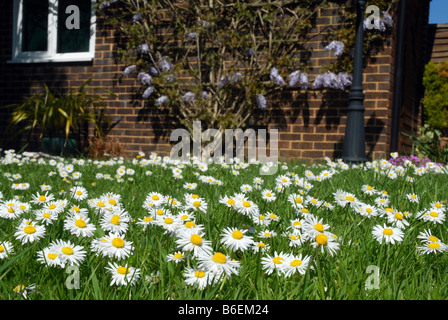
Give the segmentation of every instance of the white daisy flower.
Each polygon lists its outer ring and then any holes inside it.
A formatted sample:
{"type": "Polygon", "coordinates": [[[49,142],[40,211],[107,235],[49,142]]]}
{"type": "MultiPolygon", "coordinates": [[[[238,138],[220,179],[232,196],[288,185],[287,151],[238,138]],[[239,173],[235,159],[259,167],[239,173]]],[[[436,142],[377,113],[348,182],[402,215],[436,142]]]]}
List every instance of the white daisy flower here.
{"type": "Polygon", "coordinates": [[[242,230],[235,228],[229,228],[224,229],[221,234],[221,243],[228,249],[232,251],[237,251],[239,250],[244,251],[250,248],[254,241],[252,237],[246,235],[247,230],[242,230]]]}
{"type": "Polygon", "coordinates": [[[112,274],[112,280],[110,284],[111,286],[115,285],[122,286],[132,286],[140,279],[140,275],[141,271],[140,269],[129,266],[127,264],[123,265],[119,265],[118,263],[114,262],[108,262],[108,267],[105,268],[112,274]]]}

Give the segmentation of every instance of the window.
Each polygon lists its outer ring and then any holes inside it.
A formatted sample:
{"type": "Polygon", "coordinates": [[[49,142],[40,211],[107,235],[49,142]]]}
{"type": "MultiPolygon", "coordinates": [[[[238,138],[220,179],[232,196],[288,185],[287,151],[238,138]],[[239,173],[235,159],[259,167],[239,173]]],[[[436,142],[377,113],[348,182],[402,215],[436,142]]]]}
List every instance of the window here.
{"type": "Polygon", "coordinates": [[[11,62],[27,63],[32,62],[55,62],[88,61],[94,59],[95,39],[95,0],[14,0],[13,52],[11,62]]]}

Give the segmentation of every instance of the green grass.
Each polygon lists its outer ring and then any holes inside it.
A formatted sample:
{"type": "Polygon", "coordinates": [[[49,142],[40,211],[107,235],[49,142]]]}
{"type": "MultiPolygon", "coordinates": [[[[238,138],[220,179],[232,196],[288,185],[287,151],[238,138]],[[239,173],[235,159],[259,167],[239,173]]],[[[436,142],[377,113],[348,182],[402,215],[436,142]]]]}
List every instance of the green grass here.
{"type": "MultiPolygon", "coordinates": [[[[434,201],[446,202],[448,177],[445,172],[439,173],[430,170],[422,175],[416,175],[413,168],[406,167],[403,175],[391,180],[382,170],[355,168],[346,170],[337,165],[331,178],[321,181],[307,179],[313,186],[306,194],[334,205],[334,210],[306,205],[311,214],[330,225],[329,231],[338,236],[339,248],[333,256],[315,249],[308,240],[302,246],[292,247],[284,234],[293,219],[303,219],[304,215],[295,211],[287,197],[301,189],[293,183],[281,193],[276,192],[276,177],[294,174],[294,178],[304,178],[308,169],[316,175],[330,168],[326,161],[314,166],[292,161],[272,175],[260,175],[260,165],[250,165],[246,168],[238,168],[239,175],[232,174],[232,166],[211,165],[202,173],[193,162],[184,165],[181,179],[174,179],[171,169],[178,164],[168,163],[142,164],[142,160],[98,161],[86,160],[82,166],[74,159],[58,159],[60,165],[72,164],[74,171],[83,173],[78,181],[69,174],[64,180],[59,174],[57,166],[50,165],[48,160],[31,162],[25,157],[18,158],[14,155],[2,159],[0,181],[0,188],[5,202],[19,195],[21,201],[31,204],[32,209],[15,219],[0,218],[0,242],[8,241],[13,244],[14,254],[0,260],[0,300],[24,299],[13,291],[17,285],[34,286],[35,290],[27,294],[27,299],[93,300],[97,299],[206,300],[245,300],[252,299],[271,300],[324,299],[443,299],[448,295],[447,252],[422,254],[416,249],[422,242],[416,236],[427,228],[443,242],[447,242],[446,223],[436,224],[418,219],[417,213],[430,208],[434,201]],[[152,225],[145,229],[135,222],[149,214],[142,205],[149,192],[157,192],[174,198],[183,203],[186,193],[196,193],[208,203],[207,213],[195,212],[196,224],[203,225],[206,239],[212,241],[213,250],[225,253],[240,263],[238,274],[223,278],[217,283],[202,290],[186,284],[183,272],[187,266],[197,265],[196,258],[191,258],[179,263],[167,262],[166,256],[176,250],[175,236],[166,233],[161,226],[152,225]],[[31,202],[33,195],[40,193],[42,183],[51,186],[50,192],[57,199],[67,199],[67,209],[73,205],[88,209],[90,218],[97,228],[94,236],[85,238],[72,235],[63,226],[69,210],[62,212],[53,224],[46,226],[46,236],[36,242],[23,244],[13,236],[22,219],[35,220],[33,212],[41,206],[31,202]],[[124,208],[133,219],[124,237],[133,243],[134,249],[125,262],[96,255],[91,249],[91,241],[107,233],[101,228],[99,215],[88,206],[87,200],[100,197],[109,192],[119,194],[124,208]],[[387,192],[391,208],[412,214],[404,231],[403,242],[394,244],[381,244],[371,235],[374,225],[391,225],[384,216],[365,218],[348,206],[343,207],[337,204],[333,193],[340,190],[354,194],[359,201],[373,205],[378,195],[370,196],[360,190],[366,184],[387,192]],[[37,261],[37,253],[58,238],[83,246],[87,253],[79,268],[79,288],[70,288],[71,273],[64,268],[47,266],[37,261]],[[256,225],[252,220],[219,202],[220,197],[234,195],[244,183],[253,186],[254,177],[261,177],[264,181],[260,190],[254,189],[245,196],[259,206],[260,211],[274,213],[281,218],[267,226],[256,225]],[[269,251],[256,253],[251,250],[233,252],[224,247],[219,236],[225,227],[242,228],[245,224],[253,227],[254,233],[249,235],[259,241],[258,232],[267,229],[277,232],[277,236],[266,240],[270,247],[269,251]],[[274,272],[268,276],[261,263],[261,258],[278,252],[298,254],[312,257],[312,268],[303,275],[297,273],[290,277],[274,272]],[[106,269],[108,262],[126,263],[140,270],[140,279],[132,286],[111,286],[111,275],[106,269]],[[77,183],[88,189],[88,199],[77,202],[70,197],[69,189],[77,183]],[[369,265],[379,268],[378,289],[366,289],[366,285],[372,281],[369,265]],[[122,165],[135,171],[134,175],[123,175],[124,182],[118,182],[115,176],[116,170],[122,165]],[[275,191],[278,199],[267,203],[261,196],[261,190],[267,188],[275,191]],[[222,185],[203,183],[198,175],[210,176],[221,181],[222,185]],[[28,190],[13,190],[11,184],[25,182],[31,184],[28,190]],[[420,198],[419,203],[412,203],[405,196],[409,193],[416,193],[420,198]],[[183,188],[186,182],[197,182],[197,188],[193,191],[183,188]],[[97,173],[110,174],[111,180],[96,178],[97,173]],[[14,174],[21,174],[21,179],[11,180],[14,174]],[[414,177],[414,182],[407,181],[407,177],[414,177]],[[149,176],[145,173],[149,170],[153,173],[149,176]],[[156,274],[154,280],[147,279],[156,274]]],[[[375,162],[376,167],[380,169],[380,162],[375,162]]],[[[172,209],[177,214],[181,209],[172,209]]]]}

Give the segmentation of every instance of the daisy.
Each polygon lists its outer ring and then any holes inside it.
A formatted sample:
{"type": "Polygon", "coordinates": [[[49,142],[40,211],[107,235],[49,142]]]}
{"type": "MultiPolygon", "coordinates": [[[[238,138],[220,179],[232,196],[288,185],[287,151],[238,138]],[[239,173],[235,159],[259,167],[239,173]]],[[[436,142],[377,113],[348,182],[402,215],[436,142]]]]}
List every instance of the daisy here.
{"type": "Polygon", "coordinates": [[[325,232],[323,233],[318,233],[315,237],[311,243],[313,247],[318,248],[320,247],[322,253],[326,249],[332,257],[339,248],[339,243],[337,240],[337,236],[329,232],[325,232]]]}
{"type": "Polygon", "coordinates": [[[112,258],[115,258],[119,260],[129,257],[134,248],[132,245],[132,242],[126,240],[123,236],[119,234],[110,233],[102,238],[92,242],[92,250],[104,256],[108,256],[112,258]]]}
{"type": "Polygon", "coordinates": [[[417,246],[417,250],[420,251],[420,254],[426,254],[442,252],[446,251],[448,248],[448,246],[441,242],[427,242],[420,246],[417,246]]]}
{"type": "Polygon", "coordinates": [[[299,208],[299,209],[303,207],[304,203],[304,199],[302,195],[295,193],[288,195],[288,200],[292,205],[295,208],[299,208]]]}
{"type": "Polygon", "coordinates": [[[254,242],[252,246],[252,250],[256,253],[261,252],[263,253],[268,251],[270,249],[270,245],[262,241],[256,241],[258,242],[254,242]]]}
{"type": "Polygon", "coordinates": [[[191,209],[194,211],[200,211],[204,213],[208,212],[207,211],[207,202],[202,198],[198,197],[196,198],[187,198],[187,202],[185,206],[185,209],[191,209]]]}
{"type": "Polygon", "coordinates": [[[293,255],[294,254],[290,254],[285,256],[285,260],[284,261],[279,267],[283,270],[282,271],[286,277],[289,277],[297,273],[304,275],[306,271],[308,268],[310,260],[310,256],[308,256],[302,257],[302,253],[297,256],[293,255]]]}
{"type": "Polygon", "coordinates": [[[57,253],[53,247],[47,247],[42,250],[37,252],[37,261],[38,261],[45,265],[52,267],[64,267],[64,263],[61,261],[59,253],[57,253]]]}
{"type": "Polygon", "coordinates": [[[186,183],[182,186],[186,189],[189,190],[195,190],[197,188],[197,184],[195,183],[186,183]]]}
{"type": "Polygon", "coordinates": [[[126,211],[122,210],[113,210],[115,211],[105,213],[101,218],[100,225],[103,230],[115,233],[126,233],[129,227],[130,220],[130,216],[126,211]]]}
{"type": "Polygon", "coordinates": [[[407,199],[411,202],[417,203],[419,202],[419,198],[418,195],[414,194],[413,194],[409,193],[411,194],[406,194],[407,199]]]}
{"type": "Polygon", "coordinates": [[[180,251],[178,251],[173,254],[168,254],[166,258],[167,262],[174,261],[176,264],[185,260],[185,256],[186,257],[184,253],[180,251]]]}
{"type": "Polygon", "coordinates": [[[289,240],[289,246],[294,247],[303,245],[304,239],[304,238],[301,233],[301,231],[295,229],[291,231],[293,232],[285,233],[289,240]]]}
{"type": "Polygon", "coordinates": [[[283,252],[277,253],[277,251],[276,250],[273,256],[269,255],[269,254],[261,258],[261,262],[263,270],[265,271],[267,275],[268,275],[272,274],[275,270],[279,274],[283,272],[282,265],[285,261],[287,256],[283,252]]]}
{"type": "Polygon", "coordinates": [[[267,189],[265,189],[261,192],[262,196],[262,197],[265,201],[270,202],[276,200],[276,195],[272,192],[274,191],[267,189]]]}
{"type": "Polygon", "coordinates": [[[446,205],[444,203],[437,201],[430,203],[430,207],[435,209],[436,210],[443,212],[446,210],[446,205]]]}
{"type": "Polygon", "coordinates": [[[249,200],[244,200],[246,201],[238,201],[235,206],[235,208],[237,211],[239,213],[246,216],[251,216],[255,215],[259,213],[259,209],[258,205],[253,202],[249,200]]]}
{"type": "Polygon", "coordinates": [[[388,222],[392,224],[396,227],[402,229],[407,228],[405,227],[409,226],[409,222],[405,219],[404,220],[404,216],[401,212],[395,211],[394,212],[394,213],[388,215],[387,218],[388,222]]]}
{"type": "Polygon", "coordinates": [[[357,206],[354,208],[355,212],[356,212],[363,216],[367,217],[371,217],[378,216],[378,208],[369,204],[359,202],[357,206]]]}
{"type": "Polygon", "coordinates": [[[53,224],[54,221],[57,221],[58,217],[58,213],[54,212],[52,212],[49,210],[44,209],[40,209],[35,211],[35,217],[37,221],[42,222],[44,223],[42,224],[48,225],[53,224]]]}
{"type": "Polygon", "coordinates": [[[199,290],[203,290],[205,288],[210,285],[216,284],[219,280],[220,277],[216,273],[202,268],[198,268],[186,267],[182,275],[185,277],[185,283],[188,285],[197,287],[199,290]]]}
{"type": "Polygon", "coordinates": [[[250,248],[254,241],[252,237],[246,235],[247,230],[242,230],[235,228],[227,228],[222,231],[221,237],[221,242],[228,250],[235,251],[239,250],[244,251],[250,248]]]}
{"type": "Polygon", "coordinates": [[[69,231],[72,235],[85,237],[89,237],[93,236],[96,230],[96,226],[94,224],[90,223],[90,219],[86,215],[80,214],[72,214],[68,215],[64,222],[64,230],[69,231]]]}
{"type": "Polygon", "coordinates": [[[88,193],[85,187],[77,186],[70,189],[70,196],[76,201],[80,201],[84,200],[88,197],[88,193]]]}
{"type": "Polygon", "coordinates": [[[105,268],[112,274],[112,280],[110,285],[127,286],[133,286],[140,278],[141,269],[131,267],[127,265],[122,266],[114,262],[108,262],[108,267],[105,268]]]}
{"type": "Polygon", "coordinates": [[[236,200],[232,197],[224,196],[220,198],[219,202],[227,206],[228,207],[234,207],[236,203],[236,200]]]}
{"type": "Polygon", "coordinates": [[[7,258],[13,254],[14,254],[14,249],[12,243],[8,241],[3,241],[5,242],[0,242],[0,260],[3,259],[7,258]]]}
{"type": "Polygon", "coordinates": [[[65,207],[60,200],[56,201],[50,201],[44,204],[41,208],[43,210],[45,210],[52,213],[58,214],[64,210],[65,208],[65,207]]]}
{"type": "Polygon", "coordinates": [[[219,252],[213,253],[201,253],[198,258],[199,263],[199,267],[217,273],[215,274],[221,275],[221,273],[225,273],[229,278],[235,273],[237,276],[240,266],[240,262],[235,260],[231,260],[228,256],[223,253],[219,252]]]}
{"type": "Polygon", "coordinates": [[[178,229],[181,227],[182,223],[179,217],[175,215],[169,214],[167,214],[162,217],[156,219],[156,225],[160,226],[164,229],[166,233],[173,233],[178,229]]]}
{"type": "Polygon", "coordinates": [[[366,194],[369,195],[373,195],[377,193],[377,190],[373,187],[369,185],[366,184],[361,187],[361,191],[366,194]]]}
{"type": "Polygon", "coordinates": [[[267,230],[263,230],[258,233],[258,237],[263,239],[267,239],[272,238],[277,236],[277,233],[275,231],[267,230]]]}
{"type": "Polygon", "coordinates": [[[182,229],[176,234],[177,238],[175,242],[179,246],[182,251],[187,252],[192,252],[193,257],[197,257],[201,254],[208,254],[212,252],[211,241],[204,239],[204,232],[195,228],[188,229],[182,229]]]}
{"type": "Polygon", "coordinates": [[[403,231],[401,229],[394,227],[389,227],[384,224],[383,226],[379,225],[374,226],[372,233],[374,237],[379,243],[383,243],[384,240],[386,244],[392,243],[390,244],[394,244],[397,242],[402,242],[404,235],[403,231]]]}
{"type": "Polygon", "coordinates": [[[15,200],[11,200],[3,201],[0,205],[0,217],[7,219],[11,219],[12,220],[17,218],[24,212],[20,207],[21,204],[20,201],[13,199],[15,200]]]}
{"type": "Polygon", "coordinates": [[[388,206],[390,202],[389,198],[382,196],[377,198],[374,201],[377,206],[383,208],[388,206]]]}
{"type": "Polygon", "coordinates": [[[248,184],[243,184],[240,188],[241,192],[245,193],[250,192],[252,191],[252,187],[248,184]]]}
{"type": "Polygon", "coordinates": [[[31,221],[24,219],[16,229],[15,236],[17,240],[21,240],[22,244],[24,244],[28,242],[33,243],[31,242],[37,241],[44,237],[45,233],[45,227],[40,225],[35,224],[33,221],[31,221]]]}
{"type": "Polygon", "coordinates": [[[87,252],[85,251],[83,246],[73,244],[69,241],[64,241],[58,239],[53,242],[50,246],[51,250],[59,254],[59,258],[64,266],[68,264],[69,265],[74,265],[79,266],[85,259],[87,252]]]}
{"type": "Polygon", "coordinates": [[[419,217],[425,221],[428,221],[433,223],[436,224],[436,223],[443,224],[443,221],[444,223],[446,217],[444,213],[438,211],[433,208],[431,208],[420,213],[419,217]]]}
{"type": "Polygon", "coordinates": [[[147,196],[145,200],[146,203],[151,203],[155,206],[161,206],[164,202],[165,197],[161,194],[156,192],[150,192],[147,196]]]}
{"type": "Polygon", "coordinates": [[[416,237],[418,238],[425,242],[438,242],[440,241],[439,238],[433,235],[430,230],[426,229],[424,231],[420,232],[418,236],[416,237]]]}
{"type": "Polygon", "coordinates": [[[47,192],[44,193],[37,193],[34,195],[32,195],[32,199],[31,202],[35,204],[43,204],[49,201],[53,201],[54,199],[54,195],[50,194],[47,192]]]}
{"type": "Polygon", "coordinates": [[[136,224],[139,225],[143,226],[143,230],[146,230],[147,227],[155,224],[155,220],[153,216],[146,216],[142,218],[139,218],[136,224]]]}
{"type": "Polygon", "coordinates": [[[305,219],[303,223],[302,229],[304,233],[305,237],[312,239],[313,239],[319,234],[326,232],[330,229],[330,225],[326,224],[323,223],[323,219],[322,218],[320,219],[316,217],[311,214],[310,214],[305,217],[305,219]]]}

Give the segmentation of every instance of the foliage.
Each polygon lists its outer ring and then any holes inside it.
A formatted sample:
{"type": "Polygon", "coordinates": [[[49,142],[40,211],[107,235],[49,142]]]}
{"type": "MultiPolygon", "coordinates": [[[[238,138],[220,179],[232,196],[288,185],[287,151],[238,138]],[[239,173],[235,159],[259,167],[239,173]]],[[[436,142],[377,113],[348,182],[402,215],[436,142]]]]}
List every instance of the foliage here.
{"type": "Polygon", "coordinates": [[[426,123],[446,134],[448,127],[448,61],[437,63],[429,62],[425,67],[423,82],[425,89],[425,97],[423,98],[424,114],[426,123]]]}
{"type": "MultiPolygon", "coordinates": [[[[351,50],[354,40],[354,21],[356,15],[348,2],[320,0],[292,1],[169,1],[151,1],[123,0],[119,1],[104,1],[99,4],[105,18],[117,30],[123,46],[119,49],[119,56],[127,66],[122,76],[137,75],[142,84],[142,97],[148,113],[155,108],[165,108],[175,123],[179,122],[191,131],[193,120],[202,120],[210,128],[216,128],[221,131],[226,128],[244,128],[258,110],[267,110],[267,102],[287,90],[306,92],[310,89],[331,89],[346,90],[351,84],[351,50]],[[334,63],[322,67],[313,84],[308,77],[316,66],[310,62],[315,48],[312,44],[316,37],[322,40],[328,51],[333,51],[334,63]],[[333,8],[340,16],[340,25],[334,24],[324,27],[318,26],[319,11],[325,8],[333,8]]],[[[390,32],[366,32],[366,55],[376,45],[388,37],[390,32]]],[[[395,1],[376,0],[371,2],[378,5],[385,12],[391,10],[395,1]]]]}
{"type": "Polygon", "coordinates": [[[45,135],[55,136],[61,135],[68,139],[70,134],[79,134],[84,128],[83,126],[89,123],[93,125],[96,136],[101,137],[107,135],[107,129],[110,125],[110,120],[105,114],[106,106],[102,101],[104,97],[94,94],[89,94],[86,90],[87,85],[91,82],[91,79],[86,81],[78,88],[70,91],[66,94],[50,89],[46,84],[42,84],[42,90],[24,99],[21,104],[11,105],[6,107],[14,107],[11,116],[8,129],[11,133],[11,139],[15,138],[19,134],[25,132],[29,133],[28,140],[36,129],[40,130],[40,139],[45,135]]]}
{"type": "Polygon", "coordinates": [[[415,154],[418,158],[428,158],[436,162],[444,164],[448,162],[448,148],[442,139],[442,135],[441,131],[432,127],[428,124],[419,127],[418,130],[417,135],[410,135],[403,133],[402,134],[410,138],[412,141],[415,154]]]}

